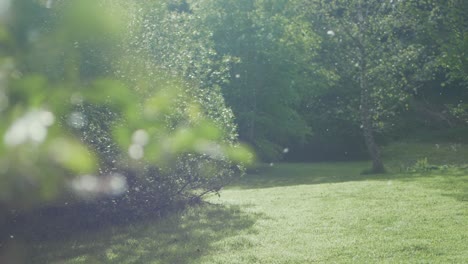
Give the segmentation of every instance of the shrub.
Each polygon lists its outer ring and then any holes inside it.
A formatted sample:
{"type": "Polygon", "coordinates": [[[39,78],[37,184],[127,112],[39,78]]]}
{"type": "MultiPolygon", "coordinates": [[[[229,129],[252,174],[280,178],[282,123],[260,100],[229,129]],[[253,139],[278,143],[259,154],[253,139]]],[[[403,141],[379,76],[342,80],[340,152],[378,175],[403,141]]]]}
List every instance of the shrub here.
{"type": "MultiPolygon", "coordinates": [[[[125,35],[129,32],[140,34],[142,25],[134,21],[129,13],[140,4],[116,0],[102,0],[58,1],[52,6],[46,6],[35,0],[16,0],[11,2],[8,18],[0,21],[1,40],[0,71],[4,85],[0,87],[0,99],[6,102],[0,109],[2,142],[0,146],[0,202],[3,208],[23,208],[57,202],[61,199],[70,200],[70,190],[79,198],[90,200],[98,198],[103,210],[134,210],[139,208],[156,210],[181,200],[193,200],[208,192],[218,191],[229,179],[242,172],[242,163],[251,158],[246,148],[239,145],[232,113],[225,105],[219,89],[213,83],[205,86],[190,80],[181,72],[172,72],[170,67],[147,53],[137,49],[139,43],[133,43],[125,35]]],[[[168,42],[178,39],[161,39],[168,42]]]]}

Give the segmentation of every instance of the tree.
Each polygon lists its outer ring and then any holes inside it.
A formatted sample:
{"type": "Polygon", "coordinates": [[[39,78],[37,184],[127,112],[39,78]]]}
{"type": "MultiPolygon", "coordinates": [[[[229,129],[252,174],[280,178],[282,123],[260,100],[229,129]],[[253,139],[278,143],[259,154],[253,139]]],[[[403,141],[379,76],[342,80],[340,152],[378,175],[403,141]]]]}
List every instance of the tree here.
{"type": "Polygon", "coordinates": [[[426,8],[424,17],[428,19],[427,27],[427,31],[435,42],[440,46],[440,52],[438,59],[441,66],[448,69],[447,76],[448,81],[454,81],[461,80],[464,87],[468,87],[468,61],[466,51],[468,48],[468,20],[467,16],[468,12],[468,4],[466,1],[452,0],[443,3],[436,1],[430,1],[426,5],[430,8],[426,8]]]}
{"type": "Polygon", "coordinates": [[[283,156],[283,150],[293,145],[299,145],[305,142],[307,138],[311,133],[311,128],[300,113],[302,102],[303,94],[309,92],[305,89],[305,83],[313,79],[324,78],[321,73],[309,72],[311,58],[315,56],[315,48],[318,44],[316,36],[309,29],[304,21],[297,18],[293,11],[293,7],[286,1],[226,1],[191,1],[193,14],[201,17],[202,23],[213,32],[213,39],[215,43],[215,50],[222,55],[238,58],[238,62],[233,64],[230,72],[231,78],[228,83],[222,84],[222,90],[227,102],[233,108],[239,128],[240,137],[253,145],[263,160],[275,160],[283,156]]]}
{"type": "Polygon", "coordinates": [[[422,45],[413,41],[412,33],[417,32],[419,21],[415,19],[407,9],[404,3],[396,2],[364,1],[315,1],[302,3],[302,7],[315,31],[323,36],[321,61],[324,66],[335,71],[339,78],[334,89],[345,89],[353,91],[341,95],[351,96],[347,103],[354,103],[354,106],[347,110],[341,112],[348,113],[348,120],[356,118],[359,122],[372,164],[371,172],[376,173],[384,172],[384,168],[374,134],[392,125],[399,112],[404,111],[407,100],[417,84],[414,80],[417,75],[421,73],[420,68],[428,59],[424,55],[424,49],[422,45]]]}
{"type": "Polygon", "coordinates": [[[418,17],[421,22],[421,31],[425,33],[420,35],[418,41],[424,44],[431,59],[425,66],[426,71],[430,71],[430,77],[427,85],[418,91],[418,97],[424,97],[425,101],[429,101],[432,107],[423,107],[424,112],[435,119],[443,120],[438,122],[450,127],[459,126],[468,122],[468,107],[466,103],[468,83],[468,63],[466,53],[468,46],[468,38],[467,36],[468,24],[467,16],[468,12],[468,4],[464,1],[459,1],[455,0],[442,3],[437,1],[429,1],[422,3],[415,1],[411,1],[409,7],[412,11],[414,16],[418,17]]]}

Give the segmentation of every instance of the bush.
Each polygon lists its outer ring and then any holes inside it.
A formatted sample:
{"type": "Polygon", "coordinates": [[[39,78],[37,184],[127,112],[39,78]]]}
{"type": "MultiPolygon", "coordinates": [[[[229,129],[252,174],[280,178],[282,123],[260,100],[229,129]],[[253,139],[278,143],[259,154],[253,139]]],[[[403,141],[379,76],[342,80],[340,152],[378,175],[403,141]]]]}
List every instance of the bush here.
{"type": "MultiPolygon", "coordinates": [[[[4,209],[34,207],[66,200],[84,199],[89,201],[98,198],[103,210],[134,210],[138,208],[157,210],[179,201],[195,200],[205,193],[218,191],[229,179],[242,173],[242,163],[252,158],[247,149],[238,143],[232,112],[225,105],[219,89],[215,85],[205,86],[186,79],[183,73],[174,72],[145,52],[135,48],[141,44],[131,42],[125,35],[129,32],[141,33],[142,24],[132,20],[132,12],[139,4],[116,0],[103,0],[57,1],[50,7],[33,0],[16,0],[11,2],[8,19],[0,21],[1,40],[0,69],[3,84],[0,88],[0,99],[6,102],[0,109],[2,142],[0,146],[0,203],[4,209]]],[[[173,39],[161,41],[176,41],[177,33],[173,39]]]]}

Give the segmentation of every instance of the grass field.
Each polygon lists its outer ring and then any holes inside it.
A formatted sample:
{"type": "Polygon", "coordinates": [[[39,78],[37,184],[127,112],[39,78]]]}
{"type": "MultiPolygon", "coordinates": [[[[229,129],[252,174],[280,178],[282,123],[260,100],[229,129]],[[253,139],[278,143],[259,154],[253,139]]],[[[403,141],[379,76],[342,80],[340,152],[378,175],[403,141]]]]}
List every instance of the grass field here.
{"type": "Polygon", "coordinates": [[[210,204],[189,209],[152,222],[138,223],[124,227],[111,227],[98,233],[85,234],[62,241],[49,242],[35,245],[34,260],[38,263],[468,263],[468,171],[461,169],[447,169],[418,174],[359,175],[369,164],[359,163],[282,164],[262,168],[259,172],[247,176],[222,192],[221,197],[213,196],[207,199],[210,204]]]}

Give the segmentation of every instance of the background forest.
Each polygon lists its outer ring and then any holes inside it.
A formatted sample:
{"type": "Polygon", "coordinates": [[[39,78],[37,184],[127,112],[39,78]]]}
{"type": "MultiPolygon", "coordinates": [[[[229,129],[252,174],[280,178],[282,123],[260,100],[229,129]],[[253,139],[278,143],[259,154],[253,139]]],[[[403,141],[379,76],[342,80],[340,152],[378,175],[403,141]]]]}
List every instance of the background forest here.
{"type": "MultiPolygon", "coordinates": [[[[139,1],[105,0],[0,0],[0,228],[19,216],[53,208],[71,207],[74,217],[85,219],[87,215],[117,215],[123,222],[150,214],[160,214],[169,208],[199,203],[206,194],[215,193],[242,176],[252,163],[340,161],[372,160],[371,166],[362,173],[375,174],[389,171],[380,149],[394,142],[454,143],[452,149],[468,140],[468,2],[463,0],[368,0],[145,0],[139,1]]],[[[7,229],[0,229],[0,241],[9,239],[7,229]]],[[[437,160],[420,160],[426,168],[437,160]]],[[[395,145],[400,153],[404,153],[405,144],[395,145]]]]}

